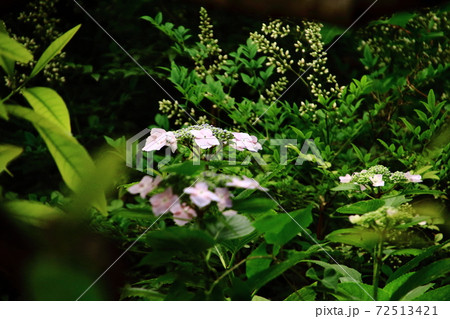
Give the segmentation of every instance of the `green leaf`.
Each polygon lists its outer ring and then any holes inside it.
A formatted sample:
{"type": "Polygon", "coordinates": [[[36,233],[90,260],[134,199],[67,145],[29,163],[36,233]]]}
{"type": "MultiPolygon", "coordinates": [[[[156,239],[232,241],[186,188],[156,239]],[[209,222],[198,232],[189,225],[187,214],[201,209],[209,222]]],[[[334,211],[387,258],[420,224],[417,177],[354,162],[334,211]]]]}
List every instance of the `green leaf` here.
{"type": "Polygon", "coordinates": [[[46,205],[40,202],[24,200],[5,201],[2,206],[15,218],[23,222],[31,224],[35,226],[41,227],[46,225],[50,221],[58,218],[65,215],[60,209],[46,205]]]}
{"type": "Polygon", "coordinates": [[[209,233],[218,241],[235,239],[243,237],[253,232],[254,228],[248,218],[242,215],[237,214],[232,216],[224,216],[224,220],[220,220],[213,224],[208,224],[207,227],[209,233]]]}
{"type": "Polygon", "coordinates": [[[377,232],[363,228],[357,227],[353,227],[355,228],[340,229],[333,232],[327,235],[326,239],[332,242],[342,243],[362,248],[370,252],[372,252],[374,248],[380,240],[380,236],[377,232]]]}
{"type": "Polygon", "coordinates": [[[82,25],[78,25],[71,29],[52,42],[49,46],[43,53],[37,62],[30,75],[30,78],[34,77],[58,54],[59,54],[75,34],[82,25]]]}
{"type": "Polygon", "coordinates": [[[232,209],[237,211],[240,213],[262,213],[267,212],[273,209],[277,204],[273,200],[266,198],[249,198],[251,199],[234,200],[232,205],[232,209]]]}
{"type": "MultiPolygon", "coordinates": [[[[75,192],[79,192],[83,180],[89,180],[90,176],[94,175],[95,169],[95,165],[88,153],[83,146],[79,144],[75,138],[64,131],[46,118],[38,114],[33,110],[16,105],[8,105],[7,108],[8,113],[31,122],[35,127],[46,144],[59,170],[64,181],[69,188],[75,192]]],[[[105,215],[107,211],[106,206],[106,200],[103,194],[99,193],[93,205],[105,215]]]]}
{"type": "Polygon", "coordinates": [[[138,297],[142,298],[147,301],[163,301],[165,297],[166,296],[156,291],[151,289],[137,288],[130,287],[126,287],[122,290],[121,299],[132,297],[138,297]]]}
{"type": "Polygon", "coordinates": [[[332,269],[341,276],[340,277],[341,282],[351,282],[355,283],[355,281],[359,283],[362,282],[361,275],[358,271],[352,268],[348,267],[344,265],[332,264],[317,260],[306,260],[303,262],[308,262],[316,264],[322,267],[326,270],[328,269],[332,269]]]}
{"type": "Polygon", "coordinates": [[[312,288],[317,286],[317,282],[314,282],[314,283],[308,286],[302,288],[294,292],[288,296],[285,300],[286,301],[315,301],[316,297],[316,293],[314,289],[312,288]]]}
{"type": "Polygon", "coordinates": [[[1,117],[6,120],[9,120],[8,114],[6,110],[6,108],[2,101],[0,101],[0,117],[1,117]]]}
{"type": "MultiPolygon", "coordinates": [[[[2,67],[8,76],[13,76],[14,72],[15,63],[14,59],[9,58],[0,54],[0,67],[2,67]]],[[[0,33],[2,33],[8,36],[8,33],[3,22],[3,21],[0,20],[0,33]]],[[[0,115],[1,117],[1,113],[0,111],[0,115]]]]}
{"type": "MultiPolygon", "coordinates": [[[[270,265],[272,261],[270,258],[259,258],[257,259],[251,259],[246,262],[246,274],[247,278],[251,278],[254,275],[269,268],[270,265]]],[[[252,252],[248,257],[261,256],[270,256],[267,252],[267,247],[266,243],[263,242],[255,249],[252,252]]]]}
{"type": "Polygon", "coordinates": [[[6,168],[9,162],[10,162],[21,154],[23,150],[22,148],[17,146],[5,144],[1,144],[3,145],[0,145],[0,173],[8,169],[6,168]]]}
{"type": "Polygon", "coordinates": [[[425,293],[424,294],[413,299],[415,301],[448,301],[448,297],[450,296],[450,285],[446,285],[446,286],[441,287],[425,293]]]}
{"type": "Polygon", "coordinates": [[[402,285],[392,294],[390,300],[400,300],[408,293],[415,288],[423,285],[433,281],[441,277],[450,272],[450,258],[446,258],[432,263],[422,268],[413,275],[402,285]]]}
{"type": "Polygon", "coordinates": [[[331,189],[332,191],[336,191],[353,190],[360,190],[360,188],[357,184],[351,183],[342,183],[344,184],[339,184],[339,185],[331,189]]]}
{"type": "Polygon", "coordinates": [[[194,165],[196,164],[191,161],[187,161],[177,164],[168,165],[161,168],[161,171],[166,172],[175,173],[180,175],[193,176],[197,175],[205,169],[205,163],[203,162],[199,163],[199,165],[194,165]]]}
{"type": "Polygon", "coordinates": [[[295,265],[305,259],[305,258],[310,255],[306,252],[292,251],[287,251],[289,254],[288,259],[280,263],[274,265],[269,268],[262,271],[256,274],[248,280],[248,285],[255,291],[256,291],[272,280],[276,278],[295,265]]]}
{"type": "Polygon", "coordinates": [[[64,130],[68,132],[71,132],[70,118],[68,110],[64,101],[57,92],[52,89],[44,87],[34,87],[32,88],[24,89],[22,92],[23,96],[25,97],[36,113],[44,117],[58,125],[64,130]]]}
{"type": "Polygon", "coordinates": [[[380,208],[385,204],[384,200],[377,199],[373,199],[373,200],[362,201],[344,206],[337,209],[337,212],[345,214],[365,214],[365,213],[374,211],[380,208]]]}
{"type": "Polygon", "coordinates": [[[199,230],[194,230],[183,227],[172,227],[162,230],[152,231],[146,235],[145,240],[153,250],[172,251],[182,253],[198,253],[207,249],[214,245],[214,240],[211,236],[204,232],[199,230]]]}
{"type": "Polygon", "coordinates": [[[448,243],[448,241],[444,243],[442,243],[442,244],[430,247],[427,249],[421,254],[411,260],[402,266],[398,269],[389,277],[387,281],[388,283],[405,274],[409,272],[415,267],[422,261],[431,256],[444,245],[448,243]]]}
{"type": "MultiPolygon", "coordinates": [[[[337,293],[336,296],[339,301],[373,301],[372,295],[373,291],[373,286],[362,283],[357,284],[354,282],[345,282],[343,283],[339,283],[336,290],[337,293]]],[[[389,295],[382,289],[378,289],[378,301],[388,301],[389,295]]]]}
{"type": "Polygon", "coordinates": [[[312,207],[310,206],[303,209],[294,211],[288,214],[284,213],[272,215],[267,215],[255,221],[254,224],[255,228],[260,232],[264,234],[265,241],[270,244],[276,244],[280,246],[285,244],[303,230],[306,230],[312,221],[312,212],[311,214],[312,207]]]}
{"type": "MultiPolygon", "coordinates": [[[[15,40],[11,38],[4,32],[0,32],[0,56],[15,61],[26,63],[33,59],[33,55],[21,44],[15,40]]],[[[2,65],[8,74],[9,67],[2,65]]]]}

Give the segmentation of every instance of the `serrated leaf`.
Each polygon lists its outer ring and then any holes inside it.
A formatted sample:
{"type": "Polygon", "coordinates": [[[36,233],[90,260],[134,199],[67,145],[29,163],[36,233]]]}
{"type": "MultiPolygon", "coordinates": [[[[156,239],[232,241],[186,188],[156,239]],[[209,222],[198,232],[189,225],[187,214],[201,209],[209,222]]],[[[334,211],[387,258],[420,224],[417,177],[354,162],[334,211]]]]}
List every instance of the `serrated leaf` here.
{"type": "Polygon", "coordinates": [[[220,220],[213,224],[207,225],[208,232],[218,241],[228,240],[240,238],[250,234],[255,230],[248,218],[242,215],[237,214],[232,216],[224,216],[224,220],[220,220]]]}
{"type": "Polygon", "coordinates": [[[62,51],[62,50],[72,38],[81,26],[82,25],[78,25],[71,29],[62,35],[52,42],[49,46],[43,53],[37,62],[30,75],[30,79],[31,78],[37,75],[54,57],[62,51]]]}
{"type": "Polygon", "coordinates": [[[374,199],[372,200],[362,201],[344,206],[337,209],[337,212],[345,214],[363,214],[374,211],[380,208],[385,205],[385,201],[380,199],[374,199]]]}
{"type": "Polygon", "coordinates": [[[181,163],[177,164],[168,165],[161,168],[161,171],[166,172],[174,173],[182,175],[191,176],[197,175],[205,169],[205,162],[200,162],[199,165],[194,165],[197,164],[190,161],[186,161],[181,163]]]}
{"type": "Polygon", "coordinates": [[[38,114],[44,117],[58,125],[64,130],[70,133],[71,131],[70,118],[68,110],[66,105],[64,101],[57,92],[52,89],[44,87],[35,87],[22,90],[23,95],[35,111],[38,114]]]}
{"type": "Polygon", "coordinates": [[[370,252],[372,252],[374,248],[380,240],[380,236],[377,232],[370,230],[354,227],[355,228],[340,229],[333,232],[327,235],[326,239],[332,242],[342,243],[362,248],[370,252]]]}

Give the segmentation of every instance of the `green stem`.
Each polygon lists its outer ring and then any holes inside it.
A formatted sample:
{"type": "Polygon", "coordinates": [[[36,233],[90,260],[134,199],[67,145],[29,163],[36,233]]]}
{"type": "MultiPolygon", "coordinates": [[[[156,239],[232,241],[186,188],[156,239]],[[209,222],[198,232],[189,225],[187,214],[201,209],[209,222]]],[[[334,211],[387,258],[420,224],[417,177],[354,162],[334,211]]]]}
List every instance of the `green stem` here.
{"type": "Polygon", "coordinates": [[[378,289],[380,276],[381,272],[382,263],[382,257],[384,241],[384,231],[383,233],[382,231],[380,240],[376,248],[375,249],[374,257],[373,278],[373,298],[378,301],[378,289]]]}

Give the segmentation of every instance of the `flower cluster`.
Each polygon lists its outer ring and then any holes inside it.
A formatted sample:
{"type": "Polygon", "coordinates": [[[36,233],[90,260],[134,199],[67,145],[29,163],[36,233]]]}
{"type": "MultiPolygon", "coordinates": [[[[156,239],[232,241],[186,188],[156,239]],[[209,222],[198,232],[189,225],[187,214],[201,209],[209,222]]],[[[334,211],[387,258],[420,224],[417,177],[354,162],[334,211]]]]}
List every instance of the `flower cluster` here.
{"type": "Polygon", "coordinates": [[[397,207],[384,206],[374,211],[361,215],[353,215],[349,216],[349,221],[353,224],[368,228],[374,227],[379,228],[393,227],[407,224],[412,222],[416,219],[418,225],[422,226],[426,225],[426,221],[420,219],[413,208],[410,204],[403,204],[397,207]]]}
{"type": "MultiPolygon", "coordinates": [[[[237,214],[236,210],[232,210],[232,198],[233,196],[227,187],[215,187],[213,191],[209,189],[210,185],[204,181],[199,181],[194,185],[184,188],[184,193],[188,194],[191,203],[180,202],[180,197],[173,193],[172,187],[168,187],[162,192],[154,195],[150,197],[149,201],[152,207],[152,210],[155,216],[161,216],[167,212],[171,212],[175,223],[181,227],[197,216],[197,212],[194,206],[198,209],[203,209],[213,202],[217,203],[217,207],[222,214],[226,216],[231,216],[237,214]]],[[[162,180],[159,176],[155,178],[148,176],[144,176],[140,182],[128,188],[128,192],[132,194],[139,194],[143,199],[157,187],[162,180]]],[[[257,181],[251,178],[244,176],[242,178],[223,175],[221,178],[225,182],[225,186],[247,189],[257,189],[263,191],[267,191],[267,189],[262,187],[257,181]]]]}
{"type": "Polygon", "coordinates": [[[339,177],[341,183],[351,183],[358,184],[363,191],[370,185],[374,187],[380,187],[385,186],[386,183],[418,183],[422,182],[421,175],[414,175],[409,172],[405,173],[397,171],[398,172],[391,173],[389,169],[382,165],[377,165],[368,169],[353,173],[352,175],[348,174],[339,177]]]}
{"type": "Polygon", "coordinates": [[[186,143],[192,140],[200,149],[208,149],[220,145],[220,141],[224,144],[228,144],[239,151],[248,150],[255,153],[263,148],[255,136],[251,136],[246,133],[236,132],[232,132],[206,124],[202,125],[195,125],[172,132],[168,132],[160,128],[153,128],[150,135],[147,139],[143,151],[150,151],[159,150],[165,146],[169,146],[172,152],[176,151],[178,147],[178,142],[186,143]]]}

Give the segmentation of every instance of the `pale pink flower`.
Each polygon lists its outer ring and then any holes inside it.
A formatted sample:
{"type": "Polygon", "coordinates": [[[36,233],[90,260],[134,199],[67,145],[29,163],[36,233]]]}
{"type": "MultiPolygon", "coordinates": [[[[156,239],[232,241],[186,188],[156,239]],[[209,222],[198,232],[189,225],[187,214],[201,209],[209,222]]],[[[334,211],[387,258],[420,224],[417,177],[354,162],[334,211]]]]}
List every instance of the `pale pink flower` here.
{"type": "Polygon", "coordinates": [[[244,151],[242,150],[246,149],[253,152],[257,152],[257,151],[262,149],[262,147],[255,136],[251,136],[247,133],[233,132],[234,139],[232,140],[233,144],[231,144],[231,146],[240,151],[244,151]]]}
{"type": "Polygon", "coordinates": [[[193,187],[189,187],[184,189],[184,193],[190,194],[190,198],[193,203],[197,206],[201,208],[206,206],[210,204],[212,200],[213,201],[219,201],[219,197],[214,193],[208,190],[208,186],[207,183],[203,182],[199,182],[193,187]]]}
{"type": "Polygon", "coordinates": [[[196,211],[185,203],[181,204],[177,203],[172,206],[171,211],[173,213],[174,221],[177,225],[182,226],[189,222],[192,218],[196,217],[197,215],[196,211]]]}
{"type": "Polygon", "coordinates": [[[427,222],[426,221],[422,221],[417,224],[423,226],[427,224],[427,222]]]}
{"type": "Polygon", "coordinates": [[[373,176],[368,178],[371,180],[371,181],[374,187],[378,187],[386,185],[385,184],[385,182],[383,180],[383,175],[381,174],[376,174],[373,176]]]}
{"type": "Polygon", "coordinates": [[[237,214],[237,211],[233,210],[227,210],[221,213],[225,216],[233,216],[237,214]]]}
{"type": "Polygon", "coordinates": [[[166,145],[166,132],[164,129],[158,128],[153,128],[151,131],[151,135],[146,139],[146,143],[143,149],[144,151],[148,151],[159,150],[166,145]]]}
{"type": "Polygon", "coordinates": [[[202,149],[206,149],[210,148],[214,146],[220,145],[220,144],[219,140],[215,137],[210,129],[204,128],[206,129],[196,130],[191,130],[190,133],[194,136],[194,140],[197,145],[202,149]]]}
{"type": "Polygon", "coordinates": [[[231,181],[231,182],[226,183],[226,186],[242,188],[249,189],[256,189],[264,191],[266,191],[269,189],[263,187],[255,180],[246,176],[242,176],[242,181],[241,179],[237,177],[233,177],[231,181]]]}
{"type": "Polygon", "coordinates": [[[154,180],[152,177],[148,176],[144,176],[139,183],[136,184],[128,188],[128,192],[132,194],[138,194],[138,192],[143,199],[146,195],[154,189],[155,189],[162,179],[159,175],[154,180]]]}
{"type": "Polygon", "coordinates": [[[219,199],[218,204],[217,204],[220,211],[222,211],[226,208],[230,208],[232,205],[231,194],[227,188],[216,188],[215,191],[215,193],[219,199]]]}
{"type": "Polygon", "coordinates": [[[407,178],[408,181],[414,183],[418,183],[422,182],[422,180],[421,175],[412,175],[411,172],[408,172],[404,174],[405,178],[407,178]]]}
{"type": "Polygon", "coordinates": [[[157,194],[151,197],[150,200],[151,206],[152,204],[153,213],[157,216],[161,215],[168,211],[175,203],[179,199],[178,196],[177,196],[172,193],[172,189],[173,188],[169,187],[162,193],[157,194]]]}
{"type": "Polygon", "coordinates": [[[151,135],[146,139],[146,143],[142,150],[147,151],[159,150],[165,146],[169,146],[174,153],[177,149],[177,141],[175,136],[173,132],[167,132],[163,129],[159,128],[153,128],[151,131],[151,135]]]}
{"type": "MultiPolygon", "coordinates": [[[[360,186],[360,190],[363,191],[367,189],[368,188],[364,185],[358,185],[360,186]]],[[[357,184],[356,182],[355,184],[357,184]]]]}
{"type": "Polygon", "coordinates": [[[170,147],[172,152],[175,152],[177,149],[177,141],[175,136],[173,132],[167,132],[166,135],[166,145],[168,145],[170,147]]]}
{"type": "Polygon", "coordinates": [[[339,176],[340,182],[343,183],[348,183],[352,180],[352,176],[348,174],[344,175],[346,176],[339,176]]]}

